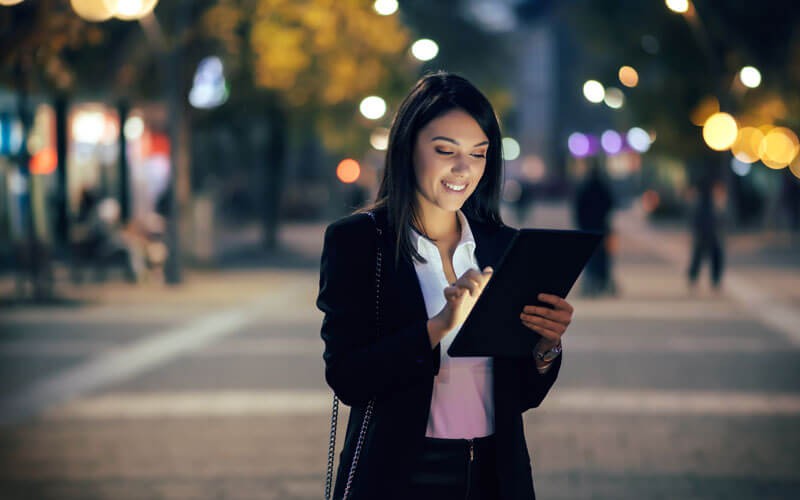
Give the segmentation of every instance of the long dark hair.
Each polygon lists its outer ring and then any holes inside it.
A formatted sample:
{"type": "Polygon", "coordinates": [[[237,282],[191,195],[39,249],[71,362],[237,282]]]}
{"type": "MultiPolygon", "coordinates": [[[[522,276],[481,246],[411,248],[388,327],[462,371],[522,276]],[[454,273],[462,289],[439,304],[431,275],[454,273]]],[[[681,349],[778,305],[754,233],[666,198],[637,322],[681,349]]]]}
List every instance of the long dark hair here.
{"type": "Polygon", "coordinates": [[[401,104],[392,122],[383,176],[375,202],[360,211],[366,211],[385,208],[387,212],[389,234],[394,237],[396,246],[396,265],[402,256],[421,262],[426,262],[413,245],[407,228],[412,224],[422,232],[416,194],[417,181],[413,164],[413,154],[419,131],[433,120],[454,109],[461,109],[473,117],[489,139],[484,173],[476,189],[462,207],[462,211],[473,220],[503,225],[499,210],[500,193],[503,177],[503,168],[500,128],[494,110],[486,97],[466,79],[455,74],[439,71],[422,77],[401,104]]]}

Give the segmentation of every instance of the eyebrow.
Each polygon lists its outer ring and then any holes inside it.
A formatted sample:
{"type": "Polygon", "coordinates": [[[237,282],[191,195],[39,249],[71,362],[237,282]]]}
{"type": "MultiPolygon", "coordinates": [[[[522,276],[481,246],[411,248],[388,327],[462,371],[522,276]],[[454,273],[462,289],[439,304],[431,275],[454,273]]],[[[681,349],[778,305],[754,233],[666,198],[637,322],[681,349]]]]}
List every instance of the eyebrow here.
{"type": "MultiPolygon", "coordinates": [[[[460,145],[460,143],[454,139],[443,136],[436,136],[431,139],[431,142],[438,140],[443,140],[449,142],[450,142],[456,145],[460,145]]],[[[489,141],[487,140],[474,145],[473,147],[483,146],[484,145],[488,145],[489,141]]]]}

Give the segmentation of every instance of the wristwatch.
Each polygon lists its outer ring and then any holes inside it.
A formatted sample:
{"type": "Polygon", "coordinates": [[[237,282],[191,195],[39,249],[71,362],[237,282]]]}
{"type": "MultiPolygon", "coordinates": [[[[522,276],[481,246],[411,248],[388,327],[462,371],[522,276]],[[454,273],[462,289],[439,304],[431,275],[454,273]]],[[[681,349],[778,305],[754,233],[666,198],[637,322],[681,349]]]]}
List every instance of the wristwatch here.
{"type": "Polygon", "coordinates": [[[549,350],[544,352],[536,352],[535,355],[537,360],[547,363],[549,363],[556,359],[562,352],[562,346],[560,342],[558,344],[549,350]]]}

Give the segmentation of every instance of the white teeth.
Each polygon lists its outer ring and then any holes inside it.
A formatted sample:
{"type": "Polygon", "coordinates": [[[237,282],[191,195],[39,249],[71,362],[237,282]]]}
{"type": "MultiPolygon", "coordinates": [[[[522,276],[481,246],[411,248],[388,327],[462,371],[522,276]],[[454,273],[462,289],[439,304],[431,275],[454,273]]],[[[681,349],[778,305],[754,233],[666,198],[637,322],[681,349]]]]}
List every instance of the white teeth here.
{"type": "Polygon", "coordinates": [[[450,189],[456,191],[461,191],[465,189],[466,188],[466,184],[462,185],[456,185],[445,182],[443,183],[450,189]]]}

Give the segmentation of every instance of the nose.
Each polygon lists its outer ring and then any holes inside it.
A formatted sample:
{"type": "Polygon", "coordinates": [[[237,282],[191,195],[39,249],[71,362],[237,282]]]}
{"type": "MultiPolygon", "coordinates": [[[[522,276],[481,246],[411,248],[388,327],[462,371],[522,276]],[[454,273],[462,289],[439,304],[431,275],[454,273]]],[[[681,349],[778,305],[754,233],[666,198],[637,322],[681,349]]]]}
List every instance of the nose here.
{"type": "Polygon", "coordinates": [[[457,156],[453,165],[451,168],[451,172],[455,174],[465,174],[468,172],[469,168],[468,162],[466,160],[462,155],[457,156]]]}

